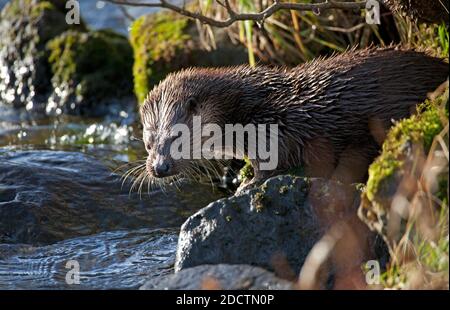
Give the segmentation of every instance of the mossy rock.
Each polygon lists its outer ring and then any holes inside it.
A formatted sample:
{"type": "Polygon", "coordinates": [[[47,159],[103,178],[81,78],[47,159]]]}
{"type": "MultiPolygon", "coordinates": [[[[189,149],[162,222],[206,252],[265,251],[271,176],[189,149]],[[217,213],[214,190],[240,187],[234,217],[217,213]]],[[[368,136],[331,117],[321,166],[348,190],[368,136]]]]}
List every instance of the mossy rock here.
{"type": "Polygon", "coordinates": [[[140,103],[142,103],[150,89],[169,73],[189,66],[218,66],[235,65],[245,63],[247,59],[247,54],[243,48],[232,45],[224,35],[223,30],[215,30],[217,49],[210,51],[202,49],[196,26],[194,22],[175,13],[164,11],[143,16],[136,20],[131,27],[130,38],[134,53],[135,61],[133,69],[135,93],[140,103]]]}
{"type": "MultiPolygon", "coordinates": [[[[375,230],[385,237],[386,241],[392,244],[395,240],[387,236],[387,228],[390,217],[390,209],[392,202],[401,186],[405,186],[406,179],[417,180],[422,176],[422,163],[427,157],[435,137],[440,134],[448,122],[448,109],[445,108],[448,103],[448,87],[446,92],[433,101],[427,101],[418,107],[417,113],[409,118],[399,121],[389,132],[382,148],[382,153],[369,168],[369,178],[362,199],[359,211],[359,215],[371,229],[375,230]]],[[[439,184],[433,194],[442,199],[447,199],[448,175],[446,173],[439,176],[439,184]]],[[[396,236],[402,236],[401,230],[396,236]]]]}
{"type": "Polygon", "coordinates": [[[47,42],[61,33],[69,29],[85,30],[84,24],[69,26],[65,20],[65,11],[62,0],[11,0],[2,10],[0,14],[0,56],[0,66],[6,69],[4,75],[0,81],[0,89],[8,90],[0,92],[0,98],[4,102],[19,107],[29,102],[43,101],[51,86],[49,81],[51,76],[47,61],[48,56],[45,47],[47,42]]]}
{"type": "Polygon", "coordinates": [[[49,51],[49,62],[53,76],[52,81],[53,87],[59,90],[52,95],[50,102],[55,102],[51,108],[58,108],[67,113],[95,114],[95,105],[112,99],[125,97],[132,94],[132,74],[133,56],[131,46],[126,38],[111,31],[101,30],[102,31],[83,32],[67,31],[48,42],[47,47],[49,51]]]}

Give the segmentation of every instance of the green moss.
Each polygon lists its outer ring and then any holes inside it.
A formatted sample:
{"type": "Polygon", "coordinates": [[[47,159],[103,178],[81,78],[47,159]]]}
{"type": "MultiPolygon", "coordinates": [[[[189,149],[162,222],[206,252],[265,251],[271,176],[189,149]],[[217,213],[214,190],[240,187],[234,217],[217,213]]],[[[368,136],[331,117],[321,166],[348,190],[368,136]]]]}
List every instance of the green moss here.
{"type": "Polygon", "coordinates": [[[76,96],[84,96],[92,98],[101,98],[124,95],[131,92],[132,85],[131,81],[132,77],[131,71],[133,60],[131,46],[126,38],[110,31],[97,31],[88,33],[84,33],[73,31],[67,31],[48,42],[47,47],[49,51],[49,56],[48,60],[51,66],[53,77],[52,82],[57,85],[77,85],[76,90],[76,96]]]}
{"type": "Polygon", "coordinates": [[[254,171],[250,161],[248,158],[244,158],[245,165],[244,163],[244,165],[241,169],[239,173],[242,182],[244,182],[250,180],[254,177],[254,171]]]}
{"type": "Polygon", "coordinates": [[[443,117],[442,109],[438,108],[442,106],[443,100],[448,100],[448,91],[447,94],[441,97],[434,102],[427,102],[418,108],[418,114],[398,122],[390,131],[383,145],[382,153],[369,168],[369,178],[367,184],[367,196],[370,201],[373,201],[378,192],[384,187],[389,185],[391,178],[393,178],[397,170],[401,169],[405,155],[404,148],[408,143],[422,143],[425,151],[428,152],[430,148],[435,136],[443,130],[442,115],[443,117]]]}
{"type": "Polygon", "coordinates": [[[25,14],[30,10],[31,6],[31,0],[13,0],[7,4],[2,12],[2,15],[7,16],[17,16],[21,14],[25,14]]]}
{"type": "Polygon", "coordinates": [[[161,80],[165,75],[171,71],[170,59],[176,54],[186,48],[185,43],[191,37],[184,32],[188,24],[188,20],[173,13],[162,12],[154,14],[143,16],[136,20],[131,26],[130,37],[131,42],[134,52],[135,61],[133,69],[135,94],[140,102],[143,102],[151,87],[161,80]]]}
{"type": "Polygon", "coordinates": [[[52,3],[45,1],[41,2],[39,2],[39,3],[33,6],[32,6],[30,14],[31,17],[37,17],[41,14],[46,10],[54,10],[56,9],[52,3]]]}
{"type": "Polygon", "coordinates": [[[28,16],[35,19],[42,15],[46,11],[58,11],[64,14],[64,1],[60,0],[13,0],[6,5],[2,14],[9,17],[20,16],[28,16]]]}

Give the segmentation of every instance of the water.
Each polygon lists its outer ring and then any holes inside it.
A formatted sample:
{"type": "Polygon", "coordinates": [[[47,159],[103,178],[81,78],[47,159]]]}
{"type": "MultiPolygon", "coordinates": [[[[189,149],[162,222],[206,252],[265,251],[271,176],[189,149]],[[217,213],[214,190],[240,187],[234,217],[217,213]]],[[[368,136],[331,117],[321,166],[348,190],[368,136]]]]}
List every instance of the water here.
{"type": "Polygon", "coordinates": [[[105,118],[90,119],[74,116],[49,116],[37,115],[24,109],[17,110],[0,104],[0,289],[137,289],[145,280],[172,272],[175,256],[177,236],[182,222],[197,210],[214,200],[223,197],[222,193],[214,192],[211,186],[193,184],[167,193],[157,189],[141,197],[136,193],[128,194],[128,188],[121,189],[118,175],[112,172],[121,165],[145,158],[145,150],[141,142],[132,138],[141,136],[134,107],[124,112],[114,110],[105,118]],[[80,266],[80,285],[68,285],[65,278],[68,271],[65,264],[71,260],[76,260],[80,266]]]}
{"type": "Polygon", "coordinates": [[[140,132],[136,125],[136,115],[132,110],[120,112],[102,119],[85,119],[80,117],[66,116],[53,117],[33,115],[25,110],[14,110],[0,105],[0,289],[134,289],[150,278],[171,272],[174,261],[178,231],[181,224],[188,216],[211,201],[221,197],[204,191],[212,191],[210,185],[197,194],[195,186],[174,194],[165,194],[158,190],[140,199],[135,193],[128,197],[128,189],[120,190],[120,182],[110,181],[109,174],[122,164],[145,158],[145,151],[141,142],[132,140],[132,136],[139,136],[140,132]],[[80,265],[81,273],[80,285],[67,285],[65,279],[68,270],[64,265],[70,260],[77,260],[80,265]],[[20,240],[27,240],[24,245],[20,240]],[[89,159],[94,157],[98,162],[89,159]]]}
{"type": "MultiPolygon", "coordinates": [[[[172,272],[179,229],[184,220],[198,209],[223,196],[211,187],[191,184],[179,191],[172,190],[167,192],[156,189],[141,198],[137,193],[128,193],[130,185],[121,188],[117,168],[146,158],[146,153],[142,142],[135,105],[131,104],[126,107],[109,106],[108,116],[101,118],[90,118],[64,115],[48,116],[22,109],[15,109],[0,103],[0,289],[136,289],[148,279],[172,272]],[[66,281],[68,261],[77,261],[80,267],[80,284],[69,285],[66,281]]],[[[100,1],[80,0],[81,15],[92,29],[110,28],[127,35],[130,21],[117,6],[100,1]]],[[[128,8],[128,14],[137,17],[156,9],[128,8]]],[[[8,1],[0,0],[0,9],[8,1]]]]}
{"type": "Polygon", "coordinates": [[[177,239],[177,230],[156,230],[142,229],[133,231],[111,231],[85,237],[76,238],[41,247],[20,244],[16,245],[0,244],[0,289],[96,289],[136,289],[151,277],[167,274],[171,272],[173,264],[177,239]],[[65,265],[69,262],[74,260],[78,261],[80,268],[80,279],[79,284],[66,284],[66,278],[67,273],[73,265],[65,265]]]}

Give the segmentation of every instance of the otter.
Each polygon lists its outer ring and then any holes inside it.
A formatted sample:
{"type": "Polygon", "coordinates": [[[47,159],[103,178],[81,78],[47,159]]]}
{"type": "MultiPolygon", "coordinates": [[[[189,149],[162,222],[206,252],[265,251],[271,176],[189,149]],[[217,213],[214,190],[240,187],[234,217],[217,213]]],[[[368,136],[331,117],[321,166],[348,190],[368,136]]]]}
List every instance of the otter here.
{"type": "Polygon", "coordinates": [[[290,69],[266,66],[243,66],[216,68],[191,68],[170,74],[150,91],[140,110],[143,127],[143,140],[148,153],[146,168],[149,179],[158,178],[169,179],[179,175],[189,175],[196,160],[192,159],[173,159],[170,154],[170,145],[174,138],[170,132],[175,124],[186,124],[191,129],[194,116],[200,116],[203,123],[214,123],[222,128],[227,124],[278,124],[278,164],[275,170],[265,171],[258,169],[259,159],[250,160],[254,170],[254,179],[240,187],[246,187],[295,167],[303,167],[305,176],[335,179],[345,182],[363,182],[367,177],[368,167],[378,154],[386,133],[394,121],[410,116],[416,109],[416,105],[424,101],[428,94],[448,79],[448,65],[444,60],[432,57],[423,52],[410,50],[395,46],[383,48],[352,49],[340,54],[319,58],[290,69]]]}

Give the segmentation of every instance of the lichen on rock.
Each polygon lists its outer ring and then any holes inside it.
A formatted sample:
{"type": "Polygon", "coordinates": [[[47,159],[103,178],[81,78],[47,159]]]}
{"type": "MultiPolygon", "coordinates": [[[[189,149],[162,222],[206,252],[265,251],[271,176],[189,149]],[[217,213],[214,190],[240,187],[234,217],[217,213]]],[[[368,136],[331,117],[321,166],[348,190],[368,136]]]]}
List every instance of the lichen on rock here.
{"type": "MultiPolygon", "coordinates": [[[[248,264],[276,271],[280,268],[285,271],[289,270],[296,274],[300,271],[306,257],[311,249],[329,227],[337,221],[353,217],[358,206],[360,193],[354,186],[322,179],[310,179],[281,175],[266,180],[261,186],[247,190],[237,195],[214,202],[190,217],[182,226],[179,240],[175,265],[176,271],[204,264],[248,264]],[[286,266],[281,268],[281,263],[286,266]]],[[[359,230],[359,237],[364,240],[360,243],[365,245],[365,231],[369,230],[365,226],[363,230],[359,230]]],[[[367,242],[371,241],[372,236],[367,235],[367,242]]],[[[372,253],[364,253],[371,257],[372,253]]]]}

